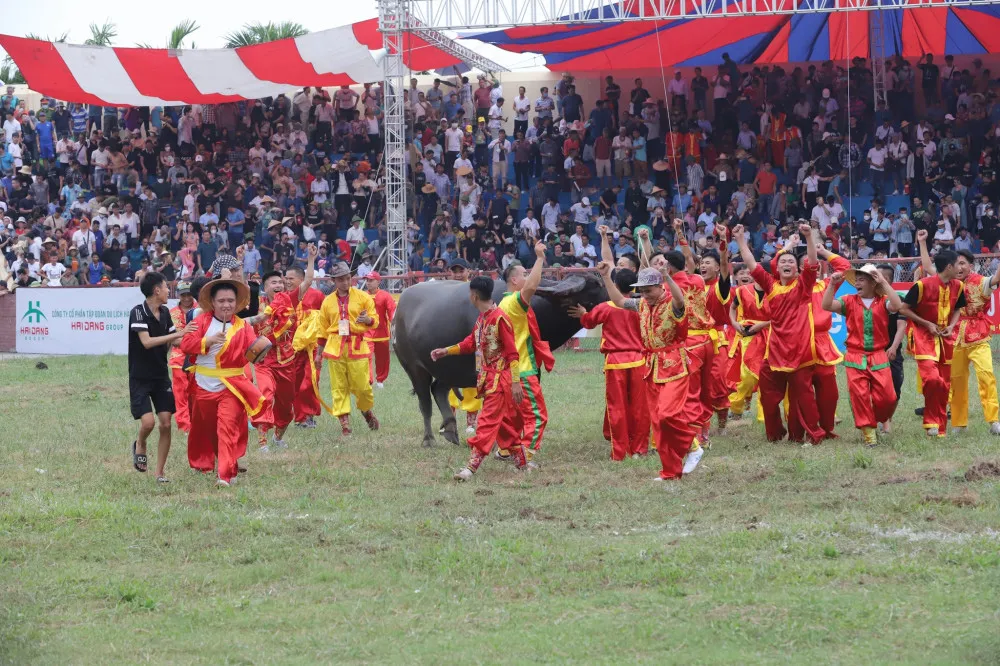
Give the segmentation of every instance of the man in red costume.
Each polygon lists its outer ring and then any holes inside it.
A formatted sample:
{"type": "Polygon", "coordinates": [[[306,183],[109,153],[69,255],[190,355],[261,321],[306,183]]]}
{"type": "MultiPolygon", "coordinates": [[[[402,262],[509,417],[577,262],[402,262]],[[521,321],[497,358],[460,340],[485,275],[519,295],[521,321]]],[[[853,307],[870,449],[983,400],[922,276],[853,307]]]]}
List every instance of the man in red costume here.
{"type": "MultiPolygon", "coordinates": [[[[468,481],[488,456],[503,429],[506,415],[515,410],[524,398],[519,369],[519,354],[512,326],[505,312],[494,303],[492,297],[494,282],[489,277],[479,276],[469,281],[470,300],[480,313],[472,333],[456,345],[432,350],[431,357],[434,362],[448,355],[476,354],[478,394],[483,398],[483,406],[479,413],[477,431],[468,440],[471,453],[467,465],[453,476],[456,481],[468,481]]],[[[516,437],[503,444],[519,470],[532,470],[536,466],[526,460],[524,448],[516,437]]]]}
{"type": "MultiPolygon", "coordinates": [[[[813,288],[809,314],[812,336],[812,356],[815,366],[813,371],[812,388],[815,393],[821,427],[826,434],[826,438],[835,438],[836,409],[839,398],[839,390],[836,373],[836,366],[843,362],[843,356],[833,341],[830,331],[832,327],[832,318],[831,313],[823,309],[822,303],[828,280],[818,279],[813,288]]],[[[834,272],[844,272],[852,268],[849,261],[827,250],[811,233],[804,237],[816,244],[817,257],[827,262],[834,272]]],[[[794,412],[788,414],[788,427],[790,439],[801,442],[804,438],[804,433],[794,412]]],[[[798,234],[793,234],[785,247],[791,250],[801,242],[798,234]]],[[[771,261],[771,273],[775,275],[779,254],[771,261]]],[[[801,272],[804,257],[799,259],[801,272]]]]}
{"type": "MultiPolygon", "coordinates": [[[[605,356],[604,368],[606,395],[604,430],[605,437],[611,444],[611,458],[616,461],[648,453],[650,424],[644,377],[645,362],[637,312],[620,308],[612,300],[598,305],[588,312],[582,305],[573,305],[567,312],[572,316],[579,319],[583,328],[592,329],[600,325],[602,329],[600,349],[605,356]]],[[[614,275],[614,282],[622,294],[630,294],[637,277],[634,271],[620,268],[614,275]]]]}
{"type": "Polygon", "coordinates": [[[954,348],[954,333],[963,308],[967,305],[963,284],[956,279],[958,254],[950,250],[942,250],[935,256],[933,262],[938,275],[922,278],[913,285],[903,300],[902,314],[909,320],[913,341],[913,353],[921,380],[925,402],[923,416],[923,426],[927,435],[945,437],[947,433],[947,411],[951,380],[951,365],[954,348]]]}
{"type": "MultiPolygon", "coordinates": [[[[736,376],[736,386],[729,398],[732,412],[735,418],[741,418],[751,397],[757,390],[761,370],[770,333],[770,316],[766,303],[766,293],[750,276],[749,270],[744,265],[737,274],[740,284],[733,293],[729,310],[730,323],[737,334],[730,357],[732,364],[730,377],[736,376]]],[[[758,398],[758,418],[763,421],[763,412],[758,398]]]]}
{"type": "MultiPolygon", "coordinates": [[[[185,356],[178,347],[180,340],[178,339],[170,352],[170,363],[172,383],[176,409],[175,418],[178,428],[185,433],[190,432],[189,394],[193,387],[193,374],[184,371],[184,364],[185,356]]],[[[188,314],[196,305],[192,294],[191,283],[187,281],[182,281],[177,283],[177,292],[179,299],[179,304],[170,309],[171,318],[178,331],[182,330],[187,324],[188,314]]]]}
{"type": "Polygon", "coordinates": [[[248,352],[258,337],[252,327],[235,315],[250,303],[250,290],[244,282],[228,279],[217,279],[206,284],[199,293],[199,305],[202,311],[193,322],[195,330],[186,334],[181,342],[181,352],[195,356],[196,386],[192,403],[191,430],[188,440],[188,452],[190,467],[208,473],[217,466],[218,485],[229,486],[235,481],[238,471],[238,461],[246,452],[248,429],[247,417],[256,418],[269,406],[264,396],[244,373],[248,352]]]}
{"type": "MultiPolygon", "coordinates": [[[[706,286],[706,308],[713,322],[714,333],[710,332],[710,336],[713,342],[713,355],[709,372],[710,379],[708,385],[702,387],[702,400],[710,410],[715,412],[720,432],[726,427],[730,405],[729,395],[733,388],[728,378],[729,360],[729,341],[727,337],[728,310],[732,299],[730,276],[730,265],[725,225],[717,224],[714,231],[718,237],[719,251],[709,250],[703,252],[699,267],[706,286]]],[[[686,258],[691,251],[686,244],[681,244],[686,258]]],[[[708,433],[707,426],[703,431],[703,442],[707,442],[708,433]]],[[[693,258],[688,263],[693,263],[693,258]]]]}
{"type": "Polygon", "coordinates": [[[378,326],[369,333],[369,342],[372,348],[374,372],[370,371],[370,382],[375,383],[376,387],[381,389],[390,372],[390,352],[391,324],[396,308],[396,301],[389,292],[380,289],[381,275],[374,271],[365,276],[365,289],[372,297],[375,302],[376,313],[378,317],[378,326]]]}
{"type": "Polygon", "coordinates": [[[843,315],[847,331],[845,363],[849,395],[856,428],[861,429],[865,446],[875,446],[877,442],[877,424],[889,420],[895,407],[896,398],[888,356],[885,351],[889,344],[889,313],[898,311],[902,306],[900,299],[874,264],[867,264],[858,269],[832,275],[824,292],[822,304],[825,311],[843,315]],[[846,278],[859,292],[835,298],[836,292],[846,278]]]}
{"type": "Polygon", "coordinates": [[[681,289],[672,278],[672,271],[664,264],[662,270],[649,267],[641,269],[634,287],[638,289],[641,298],[625,298],[611,279],[611,264],[602,261],[598,266],[610,298],[618,307],[638,312],[646,365],[645,369],[646,391],[653,431],[662,468],[657,480],[680,479],[685,472],[685,458],[691,449],[696,432],[687,413],[689,406],[688,380],[685,347],[687,340],[686,302],[681,289]]]}
{"type": "MultiPolygon", "coordinates": [[[[295,353],[295,380],[297,389],[293,403],[293,415],[297,426],[308,428],[316,428],[315,417],[321,413],[321,406],[317,395],[313,389],[313,373],[318,383],[322,368],[321,353],[326,339],[319,339],[315,353],[304,350],[295,353]]],[[[326,296],[323,292],[306,284],[304,291],[302,287],[305,283],[299,269],[293,267],[286,271],[285,282],[286,291],[293,292],[298,290],[301,296],[296,307],[296,322],[292,332],[293,337],[296,330],[305,323],[307,319],[319,311],[326,296]]]]}
{"type": "MultiPolygon", "coordinates": [[[[739,246],[741,254],[754,280],[764,290],[770,314],[771,330],[760,375],[760,390],[768,441],[780,441],[787,433],[781,421],[780,405],[787,391],[789,398],[789,414],[797,414],[808,438],[807,445],[817,444],[826,436],[820,425],[815,395],[812,389],[814,359],[812,349],[813,335],[808,316],[818,269],[817,249],[815,243],[806,243],[807,257],[801,274],[795,257],[790,254],[783,254],[777,261],[777,279],[758,264],[747,244],[742,225],[737,225],[732,232],[739,246]]],[[[809,225],[800,225],[800,233],[807,238],[811,232],[809,225]]]]}

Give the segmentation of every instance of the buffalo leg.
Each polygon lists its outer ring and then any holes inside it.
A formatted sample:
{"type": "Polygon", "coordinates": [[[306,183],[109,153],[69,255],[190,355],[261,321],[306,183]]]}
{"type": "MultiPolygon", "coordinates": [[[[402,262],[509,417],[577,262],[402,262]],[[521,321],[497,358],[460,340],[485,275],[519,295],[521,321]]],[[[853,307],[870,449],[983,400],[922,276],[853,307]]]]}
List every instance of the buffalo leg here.
{"type": "Polygon", "coordinates": [[[424,423],[424,435],[422,443],[424,447],[432,447],[435,443],[435,437],[431,428],[432,405],[431,389],[432,385],[432,376],[422,368],[414,368],[405,363],[400,359],[402,367],[411,380],[413,391],[417,398],[419,407],[424,423]]]}
{"type": "Polygon", "coordinates": [[[460,445],[460,440],[458,436],[455,417],[448,400],[448,395],[451,389],[436,380],[431,387],[431,391],[443,418],[442,433],[446,440],[456,445],[460,445]]]}

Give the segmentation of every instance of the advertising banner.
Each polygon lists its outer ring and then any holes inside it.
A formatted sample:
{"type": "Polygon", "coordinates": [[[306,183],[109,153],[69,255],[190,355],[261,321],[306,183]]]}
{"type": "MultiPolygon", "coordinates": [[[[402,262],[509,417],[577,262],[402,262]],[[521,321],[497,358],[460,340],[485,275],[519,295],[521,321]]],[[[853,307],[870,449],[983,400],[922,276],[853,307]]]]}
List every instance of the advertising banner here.
{"type": "Polygon", "coordinates": [[[131,309],[144,300],[138,287],[106,288],[79,288],[65,287],[18,289],[16,293],[16,349],[18,353],[77,355],[127,354],[128,346],[128,322],[131,309]]]}

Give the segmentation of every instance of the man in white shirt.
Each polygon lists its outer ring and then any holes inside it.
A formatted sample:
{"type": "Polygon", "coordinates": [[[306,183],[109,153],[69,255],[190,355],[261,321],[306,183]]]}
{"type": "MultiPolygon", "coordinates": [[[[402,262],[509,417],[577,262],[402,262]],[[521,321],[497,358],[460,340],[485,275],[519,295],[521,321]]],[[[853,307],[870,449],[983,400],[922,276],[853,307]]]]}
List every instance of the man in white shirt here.
{"type": "Polygon", "coordinates": [[[91,224],[86,220],[82,220],[80,228],[74,232],[71,239],[73,247],[78,247],[81,257],[90,257],[96,250],[96,238],[91,229],[91,224]]]}
{"type": "Polygon", "coordinates": [[[355,215],[351,222],[351,226],[347,231],[345,237],[353,252],[357,247],[365,238],[364,231],[361,227],[361,219],[355,215]]]}
{"type": "Polygon", "coordinates": [[[500,129],[497,138],[492,141],[488,144],[488,148],[492,151],[493,173],[493,177],[497,190],[503,189],[507,180],[508,166],[508,158],[511,148],[511,144],[506,138],[506,134],[504,130],[500,129]]]}
{"type": "Polygon", "coordinates": [[[555,105],[555,99],[549,96],[549,89],[543,86],[540,90],[541,97],[537,98],[534,104],[535,109],[539,118],[552,118],[555,105]]]}
{"type": "Polygon", "coordinates": [[[676,108],[686,112],[688,91],[688,82],[682,76],[681,71],[675,69],[674,78],[670,80],[667,87],[667,91],[670,97],[671,108],[676,108]]]}
{"type": "Polygon", "coordinates": [[[590,223],[592,214],[592,208],[588,197],[582,197],[581,201],[571,206],[570,211],[574,218],[574,222],[578,225],[586,225],[590,223]]]}
{"type": "Polygon", "coordinates": [[[832,218],[832,211],[830,207],[826,202],[823,196],[817,196],[816,200],[816,204],[811,211],[811,219],[817,221],[820,230],[824,235],[831,222],[832,218]]]}
{"type": "Polygon", "coordinates": [[[4,134],[6,138],[5,142],[9,145],[13,140],[14,135],[22,132],[21,124],[16,119],[15,121],[13,112],[9,111],[6,115],[6,119],[3,123],[2,129],[4,130],[4,134]]]}
{"type": "Polygon", "coordinates": [[[597,258],[597,253],[587,234],[583,234],[579,248],[574,255],[587,266],[591,268],[595,266],[597,258]]]}
{"type": "Polygon", "coordinates": [[[699,215],[696,222],[705,224],[704,232],[706,236],[711,236],[714,231],[716,221],[718,216],[712,210],[708,209],[699,215]]]}
{"type": "Polygon", "coordinates": [[[541,212],[542,222],[547,232],[556,233],[557,229],[557,222],[561,211],[560,206],[555,198],[550,198],[548,202],[543,205],[541,212]]]}
{"type": "Polygon", "coordinates": [[[522,233],[525,237],[532,238],[539,238],[539,231],[540,229],[538,220],[534,218],[534,209],[528,208],[526,212],[526,217],[521,221],[519,226],[522,233]]]}
{"type": "Polygon", "coordinates": [[[531,102],[525,95],[527,89],[523,86],[519,88],[519,94],[513,101],[513,108],[515,112],[514,127],[515,137],[519,131],[526,134],[528,129],[529,113],[531,109],[531,102]]]}
{"type": "Polygon", "coordinates": [[[579,254],[584,245],[584,239],[587,235],[584,231],[584,226],[581,224],[577,224],[574,233],[570,238],[570,242],[572,246],[574,255],[579,257],[579,254]]]}
{"type": "Polygon", "coordinates": [[[876,140],[874,147],[869,150],[867,158],[871,180],[876,198],[881,195],[884,179],[885,169],[885,165],[888,153],[883,142],[879,140],[876,140]]]}
{"type": "Polygon", "coordinates": [[[489,110],[488,126],[494,133],[501,129],[503,123],[507,121],[503,110],[504,98],[499,97],[489,110]]]}
{"type": "Polygon", "coordinates": [[[464,137],[464,133],[458,126],[458,122],[452,122],[444,134],[445,168],[448,173],[453,173],[456,166],[456,162],[459,158],[464,137]]]}
{"type": "Polygon", "coordinates": [[[623,124],[619,130],[619,134],[613,139],[612,144],[615,163],[614,170],[616,178],[628,178],[631,174],[631,158],[632,140],[627,134],[627,129],[623,124]]]}
{"type": "Polygon", "coordinates": [[[126,203],[124,212],[120,217],[122,228],[130,239],[138,238],[140,229],[140,220],[138,215],[133,212],[132,203],[126,203]]]}
{"type": "Polygon", "coordinates": [[[61,277],[66,270],[65,266],[57,261],[57,255],[53,252],[49,258],[49,262],[42,267],[41,271],[45,278],[47,286],[54,287],[61,287],[61,277]]]}

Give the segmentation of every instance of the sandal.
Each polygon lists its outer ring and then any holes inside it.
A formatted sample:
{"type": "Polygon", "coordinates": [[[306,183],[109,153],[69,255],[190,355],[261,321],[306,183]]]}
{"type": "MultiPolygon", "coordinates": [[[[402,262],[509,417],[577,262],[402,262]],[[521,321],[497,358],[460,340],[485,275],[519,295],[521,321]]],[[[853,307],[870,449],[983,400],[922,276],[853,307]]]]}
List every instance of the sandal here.
{"type": "Polygon", "coordinates": [[[137,454],[136,451],[137,442],[135,439],[132,444],[133,464],[134,468],[141,473],[145,473],[147,470],[147,456],[144,454],[137,454]]]}
{"type": "Polygon", "coordinates": [[[163,484],[167,484],[171,482],[170,481],[167,477],[163,476],[160,476],[156,478],[157,483],[163,484]]]}

